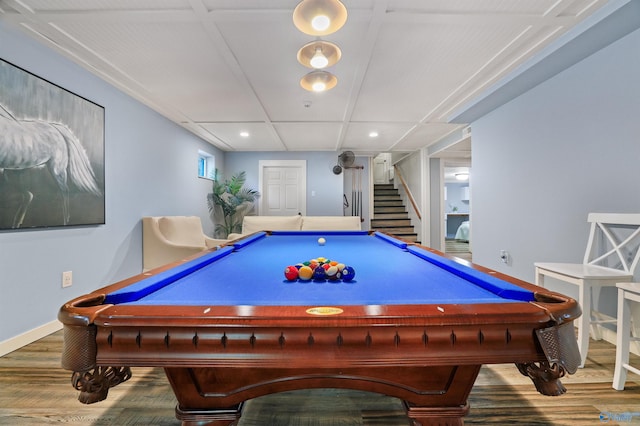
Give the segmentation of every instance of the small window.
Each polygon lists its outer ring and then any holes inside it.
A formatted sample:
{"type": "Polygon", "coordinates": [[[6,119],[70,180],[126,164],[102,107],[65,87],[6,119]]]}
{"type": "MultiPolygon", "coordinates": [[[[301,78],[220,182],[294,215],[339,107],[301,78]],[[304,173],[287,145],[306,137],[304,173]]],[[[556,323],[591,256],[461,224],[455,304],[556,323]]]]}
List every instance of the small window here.
{"type": "Polygon", "coordinates": [[[216,167],[215,166],[215,157],[211,154],[198,150],[198,177],[209,179],[213,179],[214,177],[216,167]]]}

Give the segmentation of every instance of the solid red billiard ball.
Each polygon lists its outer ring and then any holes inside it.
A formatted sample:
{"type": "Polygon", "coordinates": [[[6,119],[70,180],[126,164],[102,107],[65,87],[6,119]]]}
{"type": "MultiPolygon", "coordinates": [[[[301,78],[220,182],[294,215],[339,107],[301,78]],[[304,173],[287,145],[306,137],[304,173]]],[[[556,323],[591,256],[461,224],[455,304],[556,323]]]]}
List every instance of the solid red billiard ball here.
{"type": "Polygon", "coordinates": [[[297,266],[289,266],[285,268],[284,273],[285,276],[287,280],[292,281],[296,280],[298,277],[298,268],[295,267],[297,266]]]}

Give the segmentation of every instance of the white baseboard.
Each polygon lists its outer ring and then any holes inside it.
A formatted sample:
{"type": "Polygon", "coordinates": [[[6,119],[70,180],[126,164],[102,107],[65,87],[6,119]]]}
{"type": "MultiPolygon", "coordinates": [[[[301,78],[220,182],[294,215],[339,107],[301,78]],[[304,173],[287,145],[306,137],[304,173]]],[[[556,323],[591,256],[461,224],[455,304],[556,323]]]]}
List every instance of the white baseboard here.
{"type": "Polygon", "coordinates": [[[41,326],[14,337],[1,342],[0,343],[0,356],[3,356],[33,342],[59,330],[62,329],[62,323],[57,320],[55,320],[41,326]]]}

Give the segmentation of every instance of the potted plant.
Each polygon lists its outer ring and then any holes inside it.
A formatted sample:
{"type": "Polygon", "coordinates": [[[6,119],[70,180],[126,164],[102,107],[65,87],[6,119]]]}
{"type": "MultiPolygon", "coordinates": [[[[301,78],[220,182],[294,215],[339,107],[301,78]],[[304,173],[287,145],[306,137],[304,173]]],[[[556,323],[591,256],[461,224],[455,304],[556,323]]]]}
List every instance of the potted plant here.
{"type": "Polygon", "coordinates": [[[244,171],[238,173],[223,181],[218,180],[218,171],[216,168],[213,178],[213,185],[212,192],[207,195],[207,202],[211,218],[215,225],[214,237],[219,238],[225,238],[232,233],[240,233],[242,228],[242,223],[244,216],[252,210],[254,205],[255,200],[259,197],[259,192],[249,188],[245,188],[246,174],[244,171]]]}

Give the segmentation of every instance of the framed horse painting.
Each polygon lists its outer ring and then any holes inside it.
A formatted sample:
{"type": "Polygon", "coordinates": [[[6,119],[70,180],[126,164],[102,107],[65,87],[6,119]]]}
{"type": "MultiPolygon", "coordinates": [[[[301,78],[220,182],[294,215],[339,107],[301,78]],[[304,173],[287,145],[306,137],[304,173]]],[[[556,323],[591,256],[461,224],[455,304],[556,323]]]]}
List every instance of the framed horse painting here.
{"type": "Polygon", "coordinates": [[[88,100],[0,59],[0,230],[53,227],[98,225],[105,223],[104,147],[104,108],[88,100]]]}

